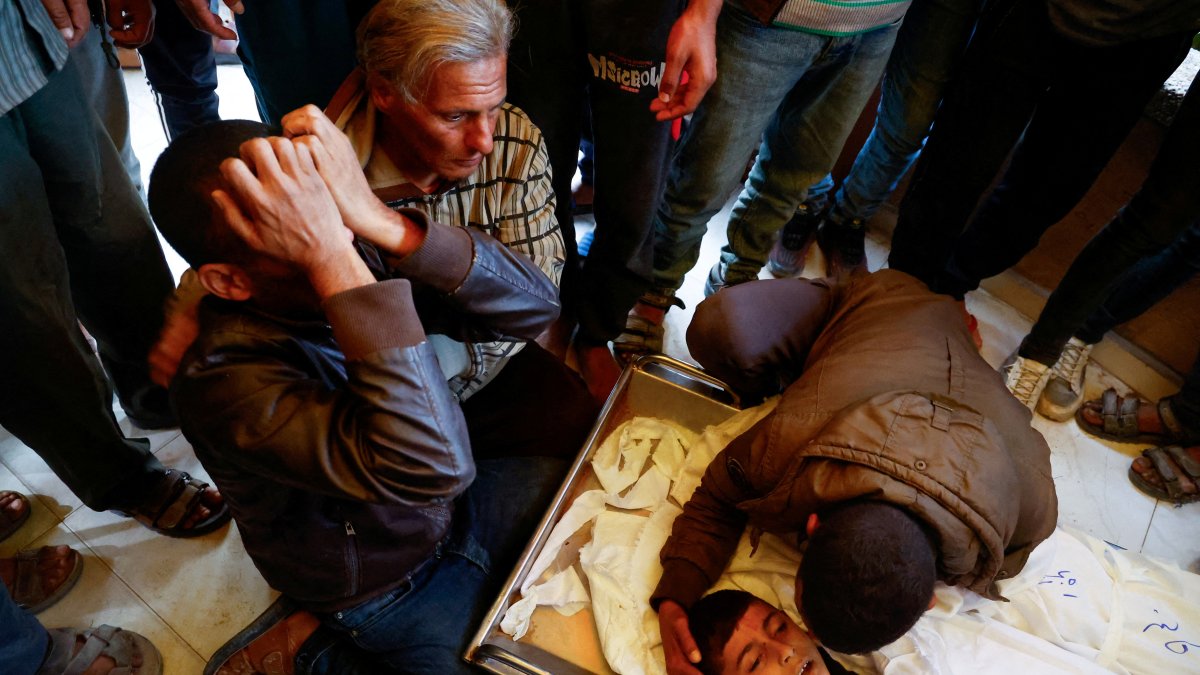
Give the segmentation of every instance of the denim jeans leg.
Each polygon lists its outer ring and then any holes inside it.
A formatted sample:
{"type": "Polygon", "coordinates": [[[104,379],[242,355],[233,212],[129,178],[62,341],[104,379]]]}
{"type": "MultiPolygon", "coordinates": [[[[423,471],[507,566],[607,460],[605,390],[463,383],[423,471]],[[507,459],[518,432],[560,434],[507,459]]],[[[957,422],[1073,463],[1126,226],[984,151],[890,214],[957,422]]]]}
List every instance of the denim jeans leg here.
{"type": "Polygon", "coordinates": [[[838,220],[869,219],[890,194],[915,160],[922,147],[942,98],[943,91],[959,63],[980,11],[981,0],[915,0],[906,13],[887,64],[881,86],[881,98],[873,128],[838,194],[835,207],[838,220]]]}
{"type": "Polygon", "coordinates": [[[12,600],[6,586],[0,585],[0,672],[16,675],[32,675],[37,672],[45,659],[49,636],[47,632],[33,615],[22,609],[12,600]]]}
{"type": "Polygon", "coordinates": [[[528,457],[479,461],[476,480],[456,506],[454,530],[427,566],[414,575],[410,583],[349,610],[322,617],[325,625],[346,638],[325,651],[311,669],[315,673],[345,673],[349,662],[362,664],[369,655],[377,660],[375,671],[434,675],[477,672],[461,659],[465,648],[560,485],[568,463],[561,460],[528,457]]]}
{"type": "Polygon", "coordinates": [[[880,79],[899,27],[898,23],[867,33],[845,38],[826,38],[828,46],[787,95],[769,123],[749,178],[732,211],[728,227],[728,241],[721,254],[727,280],[754,279],[765,262],[776,235],[806,196],[806,188],[827,174],[833,166],[857,118],[880,79]]]}
{"type": "MultiPolygon", "coordinates": [[[[1056,361],[1066,343],[1110,294],[1120,278],[1142,259],[1155,254],[1173,243],[1200,215],[1200,194],[1191,179],[1191,165],[1200,153],[1200,86],[1192,86],[1164,139],[1143,186],[1117,216],[1086,245],[1049,298],[1044,309],[1020,348],[1020,355],[1046,364],[1056,361]]],[[[1181,244],[1186,247],[1188,239],[1184,238],[1181,244]]]]}
{"type": "Polygon", "coordinates": [[[764,26],[738,5],[726,3],[717,24],[718,78],[697,110],[679,146],[655,220],[654,286],[671,292],[679,288],[686,273],[695,265],[709,220],[720,210],[742,175],[744,169],[776,109],[827,43],[828,38],[786,29],[764,26]]]}

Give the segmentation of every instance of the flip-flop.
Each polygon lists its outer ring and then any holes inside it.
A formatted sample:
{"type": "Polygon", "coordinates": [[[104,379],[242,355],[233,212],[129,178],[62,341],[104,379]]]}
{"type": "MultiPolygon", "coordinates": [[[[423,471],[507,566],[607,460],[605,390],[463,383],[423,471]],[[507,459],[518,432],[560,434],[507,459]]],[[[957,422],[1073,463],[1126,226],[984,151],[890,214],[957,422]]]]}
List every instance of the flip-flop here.
{"type": "Polygon", "coordinates": [[[0,527],[0,541],[3,541],[16,532],[30,517],[32,510],[30,501],[22,494],[12,491],[0,491],[0,496],[14,495],[17,501],[23,503],[25,507],[21,515],[14,520],[7,520],[7,509],[2,513],[5,515],[0,515],[0,521],[7,523],[0,527]]]}
{"type": "Polygon", "coordinates": [[[1173,502],[1178,505],[1200,501],[1200,462],[1195,459],[1181,446],[1167,446],[1144,449],[1141,455],[1147,459],[1163,481],[1163,485],[1156,485],[1148,481],[1131,465],[1128,471],[1129,478],[1136,488],[1154,498],[1173,502]]]}
{"type": "Polygon", "coordinates": [[[39,549],[22,550],[14,558],[14,582],[9,591],[14,601],[20,606],[33,614],[39,613],[57,602],[73,587],[80,577],[83,567],[83,558],[74,548],[70,551],[73,564],[68,576],[55,588],[47,592],[44,586],[40,563],[42,552],[52,547],[44,546],[39,549]]]}

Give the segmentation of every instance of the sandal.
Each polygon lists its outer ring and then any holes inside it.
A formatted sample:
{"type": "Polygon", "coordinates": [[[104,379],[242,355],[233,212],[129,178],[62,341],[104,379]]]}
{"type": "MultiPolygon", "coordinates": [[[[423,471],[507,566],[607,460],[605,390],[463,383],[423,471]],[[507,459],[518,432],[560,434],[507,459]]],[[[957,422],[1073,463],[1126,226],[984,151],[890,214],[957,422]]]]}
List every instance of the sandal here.
{"type": "Polygon", "coordinates": [[[100,656],[106,656],[115,662],[114,668],[109,671],[112,675],[161,675],[163,671],[161,654],[149,640],[140,634],[107,625],[103,625],[93,628],[62,628],[49,630],[50,644],[47,656],[37,675],[54,675],[85,672],[100,656]]]}
{"type": "Polygon", "coordinates": [[[69,573],[56,587],[47,588],[42,573],[42,558],[57,553],[55,546],[44,546],[39,549],[24,550],[19,552],[13,558],[13,583],[7,587],[13,600],[21,607],[33,614],[39,613],[57,602],[75,585],[81,575],[83,566],[83,558],[76,550],[68,549],[72,566],[69,573]]]}
{"type": "Polygon", "coordinates": [[[32,510],[29,500],[22,494],[12,491],[0,491],[0,541],[6,539],[17,531],[29,518],[32,510]],[[9,507],[14,501],[24,505],[19,515],[10,520],[10,511],[9,507]]]}
{"type": "Polygon", "coordinates": [[[213,655],[204,669],[204,675],[239,675],[243,673],[277,673],[281,675],[291,675],[294,671],[295,656],[305,642],[319,626],[319,620],[310,613],[299,609],[296,604],[285,596],[281,596],[249,625],[232,638],[213,655]]]}
{"type": "Polygon", "coordinates": [[[184,528],[183,524],[198,506],[209,484],[192,478],[188,473],[173,469],[167,469],[141,505],[130,511],[117,511],[122,514],[133,518],[148,528],[166,536],[181,538],[197,537],[213,531],[230,521],[229,505],[223,502],[218,508],[208,507],[213,511],[208,518],[189,528],[184,528]]]}
{"type": "Polygon", "coordinates": [[[1185,449],[1179,446],[1166,446],[1143,450],[1142,457],[1135,459],[1129,469],[1128,475],[1134,486],[1144,493],[1157,499],[1173,502],[1177,505],[1200,501],[1200,458],[1200,449],[1196,448],[1185,449]],[[1162,484],[1157,484],[1145,478],[1139,468],[1145,471],[1153,469],[1162,484]]]}
{"type": "MultiPolygon", "coordinates": [[[[623,365],[627,365],[639,357],[647,354],[662,353],[663,349],[665,331],[663,320],[653,321],[639,314],[636,307],[628,312],[624,331],[613,340],[613,350],[616,357],[623,365]]],[[[638,303],[663,312],[665,320],[665,312],[672,307],[685,308],[683,301],[676,297],[673,292],[649,291],[639,298],[638,303]]]]}
{"type": "Polygon", "coordinates": [[[1137,397],[1123,397],[1117,394],[1115,389],[1110,388],[1105,391],[1099,401],[1088,401],[1076,413],[1075,417],[1080,428],[1091,435],[1108,440],[1126,443],[1151,443],[1166,445],[1184,440],[1187,435],[1172,411],[1169,398],[1162,399],[1156,405],[1159,418],[1163,428],[1163,432],[1142,432],[1138,424],[1138,411],[1144,402],[1137,397]],[[1103,424],[1094,424],[1086,419],[1085,410],[1100,415],[1103,424]]]}

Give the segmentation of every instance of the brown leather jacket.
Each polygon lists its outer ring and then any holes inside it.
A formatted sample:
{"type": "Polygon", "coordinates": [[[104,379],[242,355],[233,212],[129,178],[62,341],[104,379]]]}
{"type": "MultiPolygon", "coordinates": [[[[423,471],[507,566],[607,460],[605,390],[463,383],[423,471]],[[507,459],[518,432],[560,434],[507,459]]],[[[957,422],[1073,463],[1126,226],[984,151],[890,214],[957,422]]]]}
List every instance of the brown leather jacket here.
{"type": "Polygon", "coordinates": [[[776,410],[719,454],[679,518],[661,555],[664,571],[653,600],[672,599],[687,607],[717,580],[745,526],[776,533],[802,532],[807,516],[829,505],[856,499],[882,500],[905,508],[928,526],[939,544],[939,578],[997,599],[993,581],[1019,572],[1033,547],[1050,535],[1056,524],[1057,504],[1046,442],[1030,425],[1031,414],[1008,393],[999,375],[979,356],[965,328],[961,309],[950,298],[930,293],[923,284],[901,272],[885,270],[838,287],[826,281],[783,280],[725,289],[700,307],[689,333],[689,347],[706,368],[744,391],[764,393],[769,374],[796,368],[800,376],[787,388],[776,410]],[[734,319],[747,323],[745,307],[769,307],[789,327],[778,341],[754,335],[764,325],[746,326],[747,338],[712,338],[734,319]]]}

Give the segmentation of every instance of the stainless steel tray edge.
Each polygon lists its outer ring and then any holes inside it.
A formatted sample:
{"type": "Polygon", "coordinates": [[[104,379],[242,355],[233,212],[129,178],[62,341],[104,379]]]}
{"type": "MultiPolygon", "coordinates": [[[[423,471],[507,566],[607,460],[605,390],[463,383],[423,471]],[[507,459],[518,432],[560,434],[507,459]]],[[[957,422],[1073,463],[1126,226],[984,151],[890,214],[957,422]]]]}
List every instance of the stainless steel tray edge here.
{"type": "MultiPolygon", "coordinates": [[[[567,506],[568,497],[577,478],[601,440],[600,436],[612,410],[636,373],[641,372],[652,375],[677,386],[690,389],[675,378],[681,378],[686,382],[705,385],[712,390],[704,395],[734,408],[741,408],[739,399],[726,384],[691,365],[664,355],[655,354],[642,357],[626,367],[598,416],[596,422],[535,531],[537,535],[530,540],[463,655],[466,661],[498,675],[541,675],[550,673],[510,650],[486,643],[488,636],[498,625],[509,606],[509,601],[519,582],[526,575],[551,532],[551,523],[556,522],[567,506]]],[[[568,663],[553,671],[553,675],[570,675],[589,672],[568,663]]]]}

